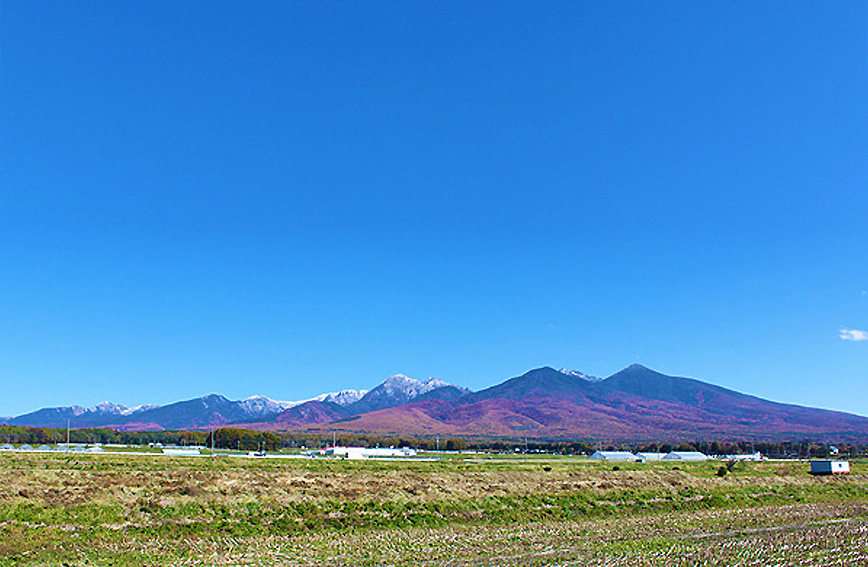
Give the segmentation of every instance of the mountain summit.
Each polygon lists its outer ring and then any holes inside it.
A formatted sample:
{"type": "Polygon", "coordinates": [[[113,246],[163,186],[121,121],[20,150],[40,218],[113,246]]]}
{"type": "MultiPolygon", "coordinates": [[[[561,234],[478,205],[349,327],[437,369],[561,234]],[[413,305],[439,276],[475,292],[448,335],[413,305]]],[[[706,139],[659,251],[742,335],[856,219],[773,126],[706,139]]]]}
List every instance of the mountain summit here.
{"type": "Polygon", "coordinates": [[[402,374],[396,374],[388,378],[379,385],[368,392],[357,402],[346,407],[353,415],[393,407],[407,403],[421,396],[443,388],[456,388],[455,386],[437,378],[429,378],[423,382],[406,376],[402,374]]]}

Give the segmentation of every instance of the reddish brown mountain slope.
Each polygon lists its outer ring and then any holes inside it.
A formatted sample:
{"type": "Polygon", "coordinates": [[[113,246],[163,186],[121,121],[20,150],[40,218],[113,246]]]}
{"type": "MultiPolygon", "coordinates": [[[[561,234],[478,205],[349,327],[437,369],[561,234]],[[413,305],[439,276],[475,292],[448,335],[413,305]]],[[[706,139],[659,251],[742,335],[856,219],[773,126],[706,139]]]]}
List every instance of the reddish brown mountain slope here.
{"type": "Polygon", "coordinates": [[[804,437],[855,440],[868,440],[868,418],[843,413],[771,402],[692,379],[666,376],[635,364],[603,381],[592,382],[548,368],[537,369],[493,387],[453,400],[428,400],[364,414],[349,421],[316,425],[318,431],[368,432],[389,435],[454,435],[519,438],[632,440],[742,438],[759,440],[804,437]]]}

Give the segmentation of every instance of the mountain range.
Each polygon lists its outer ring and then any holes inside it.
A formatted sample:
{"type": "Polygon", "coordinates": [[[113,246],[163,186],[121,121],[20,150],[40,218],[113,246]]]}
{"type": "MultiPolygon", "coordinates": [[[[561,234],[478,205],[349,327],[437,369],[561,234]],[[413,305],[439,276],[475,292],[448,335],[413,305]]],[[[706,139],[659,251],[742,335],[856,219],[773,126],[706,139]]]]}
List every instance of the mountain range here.
{"type": "Polygon", "coordinates": [[[603,380],[577,371],[541,367],[476,393],[435,378],[423,382],[398,374],[370,390],[345,390],[298,402],[278,402],[260,395],[235,402],[216,394],[163,406],[124,407],[106,402],[90,409],[78,407],[47,408],[4,420],[7,424],[50,427],[106,427],[124,430],[200,429],[229,425],[256,429],[308,433],[345,433],[411,437],[440,435],[516,439],[646,441],[690,439],[727,439],[770,440],[811,438],[856,442],[868,442],[868,417],[769,401],[690,378],[668,376],[639,365],[633,365],[603,380]]]}
{"type": "Polygon", "coordinates": [[[399,374],[390,377],[373,390],[346,390],[321,394],[309,400],[297,401],[277,401],[258,394],[236,402],[216,393],[163,406],[149,405],[129,407],[105,401],[91,408],[76,406],[45,408],[16,417],[0,418],[0,424],[40,427],[64,428],[68,426],[75,428],[103,427],[132,431],[188,429],[203,429],[211,427],[274,420],[286,415],[305,414],[305,407],[320,405],[330,408],[342,417],[386,408],[410,402],[418,397],[423,397],[439,389],[464,393],[468,391],[435,378],[422,382],[399,374]],[[286,413],[293,408],[300,408],[292,413],[286,413]]]}

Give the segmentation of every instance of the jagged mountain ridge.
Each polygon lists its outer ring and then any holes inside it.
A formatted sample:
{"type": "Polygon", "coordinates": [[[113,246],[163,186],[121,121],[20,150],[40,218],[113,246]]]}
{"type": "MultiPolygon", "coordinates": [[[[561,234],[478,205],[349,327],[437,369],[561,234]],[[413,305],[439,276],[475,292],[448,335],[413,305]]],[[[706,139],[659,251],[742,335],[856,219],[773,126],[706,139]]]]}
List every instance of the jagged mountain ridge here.
{"type": "MultiPolygon", "coordinates": [[[[469,390],[435,378],[430,378],[423,382],[398,374],[389,377],[381,384],[361,396],[353,403],[339,404],[321,396],[297,406],[287,409],[275,418],[275,422],[288,426],[300,427],[308,425],[326,423],[342,420],[352,416],[402,405],[417,400],[432,398],[455,399],[466,394],[469,390]]],[[[268,428],[268,424],[260,424],[261,427],[268,428]]]]}
{"type": "Polygon", "coordinates": [[[361,408],[370,407],[381,409],[407,402],[422,394],[432,394],[439,389],[449,389],[448,397],[454,397],[454,391],[463,392],[467,390],[434,378],[422,382],[402,375],[394,375],[372,390],[344,390],[322,394],[312,399],[294,402],[278,401],[258,394],[235,402],[217,394],[177,402],[163,406],[143,405],[131,408],[109,402],[103,402],[92,408],[77,406],[45,408],[27,414],[3,419],[0,424],[60,428],[69,425],[75,428],[104,427],[125,430],[190,429],[273,421],[286,424],[318,423],[360,413],[359,409],[343,410],[344,407],[352,408],[361,402],[361,408]],[[317,410],[311,410],[318,404],[323,406],[317,410]],[[292,413],[293,408],[301,408],[292,413]]]}
{"type": "Polygon", "coordinates": [[[5,418],[0,422],[12,425],[28,425],[46,427],[66,427],[68,423],[75,423],[77,427],[101,427],[105,421],[114,421],[120,418],[127,418],[157,408],[158,406],[148,404],[131,407],[107,402],[102,402],[91,408],[86,408],[82,406],[75,406],[44,408],[21,416],[12,416],[5,418]]]}

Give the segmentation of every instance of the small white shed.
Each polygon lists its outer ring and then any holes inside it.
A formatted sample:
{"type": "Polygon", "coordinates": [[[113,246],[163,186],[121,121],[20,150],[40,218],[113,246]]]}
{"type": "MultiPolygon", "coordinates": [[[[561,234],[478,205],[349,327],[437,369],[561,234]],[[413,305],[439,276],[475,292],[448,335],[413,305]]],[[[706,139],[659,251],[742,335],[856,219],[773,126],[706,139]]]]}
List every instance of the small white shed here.
{"type": "Polygon", "coordinates": [[[810,473],[814,475],[848,474],[850,471],[849,461],[831,460],[816,460],[810,462],[810,473]]]}

